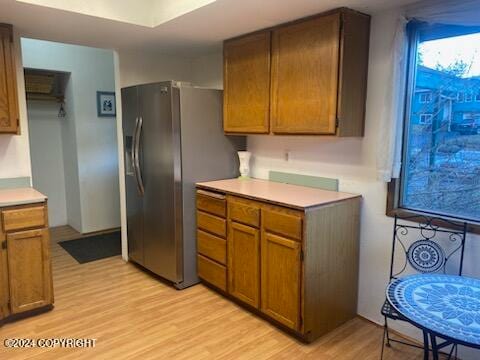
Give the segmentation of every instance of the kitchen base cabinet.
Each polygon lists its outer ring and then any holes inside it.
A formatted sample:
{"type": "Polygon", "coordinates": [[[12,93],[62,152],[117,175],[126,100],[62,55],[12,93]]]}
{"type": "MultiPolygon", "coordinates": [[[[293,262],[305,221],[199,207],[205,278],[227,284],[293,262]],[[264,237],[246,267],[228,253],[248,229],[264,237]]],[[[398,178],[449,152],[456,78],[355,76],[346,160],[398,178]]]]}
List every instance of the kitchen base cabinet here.
{"type": "Polygon", "coordinates": [[[0,319],[5,319],[12,315],[28,314],[29,311],[50,307],[53,303],[53,289],[50,254],[50,242],[46,203],[0,208],[0,241],[1,245],[0,256],[0,287],[1,291],[0,298],[0,319]]]}
{"type": "MultiPolygon", "coordinates": [[[[222,263],[223,257],[210,250],[224,245],[218,236],[205,236],[206,221],[199,222],[199,276],[207,285],[212,285],[237,302],[304,340],[309,342],[323,335],[356,316],[358,281],[358,251],[360,196],[346,194],[338,201],[319,201],[318,205],[302,208],[298,206],[252,197],[254,186],[249,187],[244,181],[238,188],[248,190],[248,195],[226,191],[212,186],[208,191],[216,191],[216,196],[226,197],[226,219],[216,219],[227,221],[227,251],[226,268],[222,263]],[[207,266],[219,276],[212,276],[205,271],[205,262],[207,266]],[[225,273],[228,280],[225,287],[220,279],[225,273]]],[[[208,183],[201,183],[198,187],[203,193],[208,183]]],[[[265,187],[263,183],[261,193],[265,195],[265,187]]],[[[332,196],[330,191],[324,196],[332,196]]],[[[295,194],[290,198],[295,199],[295,194]]]]}

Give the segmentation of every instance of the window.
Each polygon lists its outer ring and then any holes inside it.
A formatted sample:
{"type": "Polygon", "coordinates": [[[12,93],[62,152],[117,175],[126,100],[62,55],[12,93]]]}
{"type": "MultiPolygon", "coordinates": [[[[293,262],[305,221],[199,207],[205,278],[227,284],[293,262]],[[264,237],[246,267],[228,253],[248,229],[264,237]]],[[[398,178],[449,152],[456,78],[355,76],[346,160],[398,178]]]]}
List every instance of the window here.
{"type": "Polygon", "coordinates": [[[420,114],[420,116],[419,123],[422,124],[426,125],[427,124],[432,124],[432,120],[433,116],[432,114],[420,114]]]}
{"type": "Polygon", "coordinates": [[[470,221],[475,232],[480,232],[480,152],[480,71],[480,28],[454,27],[416,23],[410,23],[410,59],[407,97],[401,178],[389,184],[388,214],[400,213],[409,214],[425,213],[470,221]]]}
{"type": "Polygon", "coordinates": [[[427,93],[421,93],[420,96],[420,103],[430,103],[432,99],[432,94],[429,92],[425,92],[427,93]]]}

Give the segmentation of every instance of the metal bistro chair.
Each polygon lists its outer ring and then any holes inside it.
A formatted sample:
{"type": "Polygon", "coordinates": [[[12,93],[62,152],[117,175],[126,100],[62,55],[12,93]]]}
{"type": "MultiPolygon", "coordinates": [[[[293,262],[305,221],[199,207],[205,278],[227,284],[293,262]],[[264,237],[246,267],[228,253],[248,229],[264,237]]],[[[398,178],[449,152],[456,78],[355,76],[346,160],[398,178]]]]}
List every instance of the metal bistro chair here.
{"type": "MultiPolygon", "coordinates": [[[[418,273],[441,273],[462,276],[465,241],[467,228],[467,223],[457,223],[437,217],[431,217],[420,215],[399,217],[395,216],[394,222],[390,272],[390,282],[404,275],[418,273]]],[[[381,310],[385,320],[384,329],[384,335],[382,341],[381,359],[383,359],[384,347],[390,347],[392,342],[424,349],[420,346],[406,341],[393,339],[389,331],[388,319],[409,322],[391,306],[386,299],[381,310]]],[[[428,345],[428,334],[423,330],[424,343],[428,345]]],[[[457,352],[457,345],[453,345],[449,355],[457,352]]],[[[428,359],[429,351],[425,349],[424,358],[428,359]]]]}

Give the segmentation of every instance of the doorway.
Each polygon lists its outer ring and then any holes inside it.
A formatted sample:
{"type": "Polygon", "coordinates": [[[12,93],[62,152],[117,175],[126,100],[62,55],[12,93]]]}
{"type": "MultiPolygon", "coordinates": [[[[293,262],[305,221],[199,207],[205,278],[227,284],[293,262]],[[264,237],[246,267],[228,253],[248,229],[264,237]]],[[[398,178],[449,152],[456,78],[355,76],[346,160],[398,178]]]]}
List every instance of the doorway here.
{"type": "Polygon", "coordinates": [[[25,38],[21,38],[23,64],[25,71],[28,125],[32,170],[32,183],[34,188],[48,196],[49,222],[53,234],[68,234],[64,240],[61,236],[54,236],[54,240],[60,242],[78,238],[94,238],[92,251],[98,251],[94,248],[105,238],[105,234],[118,233],[118,248],[121,252],[120,237],[120,193],[119,186],[117,128],[115,108],[115,86],[114,53],[108,50],[25,38]]]}

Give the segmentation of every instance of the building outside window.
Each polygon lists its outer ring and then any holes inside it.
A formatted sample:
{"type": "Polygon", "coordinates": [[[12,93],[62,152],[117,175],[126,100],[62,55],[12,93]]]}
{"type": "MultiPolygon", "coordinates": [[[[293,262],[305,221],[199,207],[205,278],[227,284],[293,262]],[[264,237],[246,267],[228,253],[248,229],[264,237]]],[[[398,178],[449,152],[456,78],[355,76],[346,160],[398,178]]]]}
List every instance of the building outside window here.
{"type": "Polygon", "coordinates": [[[398,187],[398,207],[404,211],[416,213],[420,212],[434,214],[476,222],[480,221],[480,28],[475,28],[440,26],[430,26],[420,23],[410,23],[409,28],[411,36],[411,58],[408,77],[409,84],[408,88],[401,178],[398,187]]]}
{"type": "Polygon", "coordinates": [[[420,114],[419,124],[430,124],[432,123],[432,119],[433,115],[431,114],[420,114]]]}
{"type": "Polygon", "coordinates": [[[430,103],[432,99],[432,94],[430,92],[420,93],[420,103],[430,103]]]}

